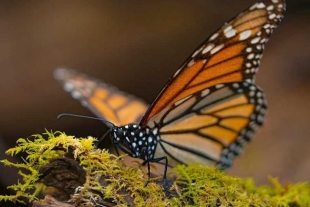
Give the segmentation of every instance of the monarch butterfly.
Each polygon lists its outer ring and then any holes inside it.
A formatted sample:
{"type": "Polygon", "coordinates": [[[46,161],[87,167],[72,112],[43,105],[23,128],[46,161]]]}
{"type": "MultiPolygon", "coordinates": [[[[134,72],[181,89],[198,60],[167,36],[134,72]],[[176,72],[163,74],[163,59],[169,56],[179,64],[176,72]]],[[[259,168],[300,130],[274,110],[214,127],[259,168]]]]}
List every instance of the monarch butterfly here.
{"type": "Polygon", "coordinates": [[[148,174],[150,179],[150,162],[160,162],[165,165],[164,180],[164,187],[167,191],[166,178],[167,164],[174,166],[179,163],[188,164],[194,162],[216,166],[222,170],[231,166],[234,157],[240,154],[243,148],[252,138],[255,131],[263,124],[266,111],[266,103],[263,91],[255,83],[255,75],[258,70],[265,44],[271,34],[283,17],[286,5],[284,0],[264,0],[256,3],[226,23],[199,46],[169,80],[150,107],[142,101],[130,95],[126,94],[107,84],[70,70],[62,69],[55,70],[55,76],[63,85],[65,90],[71,93],[71,95],[98,116],[112,122],[115,126],[111,127],[110,132],[111,138],[115,146],[132,157],[141,159],[148,164],[148,174]]]}

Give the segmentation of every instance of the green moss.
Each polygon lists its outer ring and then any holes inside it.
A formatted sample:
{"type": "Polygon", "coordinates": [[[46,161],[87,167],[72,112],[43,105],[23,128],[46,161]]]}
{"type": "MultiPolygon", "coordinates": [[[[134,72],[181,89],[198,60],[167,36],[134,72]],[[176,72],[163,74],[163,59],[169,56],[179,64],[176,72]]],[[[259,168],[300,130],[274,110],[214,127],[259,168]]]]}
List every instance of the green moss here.
{"type": "Polygon", "coordinates": [[[180,165],[175,168],[175,172],[180,175],[175,182],[174,187],[180,197],[178,201],[179,206],[229,206],[248,206],[259,207],[263,206],[284,207],[303,207],[310,206],[310,187],[309,183],[302,183],[292,184],[285,186],[281,185],[276,178],[270,178],[271,186],[263,186],[257,187],[252,179],[241,179],[226,174],[213,168],[207,167],[208,166],[194,165],[184,166],[180,165]]]}
{"type": "MultiPolygon", "coordinates": [[[[14,191],[16,195],[0,195],[0,201],[24,202],[24,200],[31,202],[38,199],[39,193],[42,191],[49,195],[48,187],[41,182],[52,184],[41,178],[50,175],[55,166],[59,167],[52,177],[63,175],[61,177],[70,176],[57,164],[47,168],[51,163],[64,158],[78,163],[82,170],[77,170],[78,177],[84,176],[83,185],[75,186],[72,190],[71,197],[67,202],[76,204],[78,206],[94,206],[94,204],[109,202],[121,206],[227,206],[244,206],[259,207],[264,206],[287,207],[303,207],[310,206],[310,188],[309,183],[300,183],[283,186],[274,178],[270,178],[271,186],[264,186],[256,187],[253,180],[236,178],[214,168],[200,165],[177,166],[170,175],[170,179],[176,179],[170,190],[173,197],[167,198],[162,187],[154,182],[158,178],[153,178],[147,187],[143,187],[148,177],[146,172],[138,166],[129,167],[124,165],[122,158],[111,154],[107,150],[94,149],[93,144],[95,139],[91,137],[78,139],[59,132],[47,132],[42,135],[35,135],[30,139],[18,139],[16,147],[9,149],[6,153],[13,156],[25,151],[27,156],[23,159],[23,163],[13,163],[7,160],[1,160],[5,165],[15,167],[20,169],[19,173],[23,179],[16,184],[8,187],[14,191]]],[[[68,172],[73,172],[74,164],[72,165],[68,172]]],[[[57,191],[64,190],[55,185],[57,191]]]]}

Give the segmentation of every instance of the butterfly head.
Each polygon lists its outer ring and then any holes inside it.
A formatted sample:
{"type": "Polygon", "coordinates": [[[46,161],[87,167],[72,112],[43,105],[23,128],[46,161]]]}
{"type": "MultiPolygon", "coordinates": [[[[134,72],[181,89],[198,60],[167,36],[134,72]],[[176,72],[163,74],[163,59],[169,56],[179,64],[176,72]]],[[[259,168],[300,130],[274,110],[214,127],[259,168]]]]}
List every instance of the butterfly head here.
{"type": "Polygon", "coordinates": [[[119,148],[126,153],[130,155],[135,154],[133,150],[133,142],[134,142],[138,139],[134,136],[136,135],[136,131],[140,129],[141,127],[137,125],[131,124],[129,125],[122,126],[120,127],[116,127],[116,126],[111,129],[111,137],[113,144],[114,144],[119,148]]]}
{"type": "Polygon", "coordinates": [[[127,125],[120,127],[113,127],[111,131],[111,138],[116,147],[120,149],[124,152],[130,156],[140,158],[146,160],[152,158],[154,154],[156,147],[158,139],[158,130],[156,129],[151,130],[151,129],[147,127],[143,127],[133,124],[129,124],[131,125],[127,125]]]}
{"type": "Polygon", "coordinates": [[[114,144],[118,145],[119,144],[125,144],[130,142],[128,135],[129,132],[135,129],[130,125],[125,125],[127,126],[117,127],[113,127],[111,130],[111,138],[114,144]]]}

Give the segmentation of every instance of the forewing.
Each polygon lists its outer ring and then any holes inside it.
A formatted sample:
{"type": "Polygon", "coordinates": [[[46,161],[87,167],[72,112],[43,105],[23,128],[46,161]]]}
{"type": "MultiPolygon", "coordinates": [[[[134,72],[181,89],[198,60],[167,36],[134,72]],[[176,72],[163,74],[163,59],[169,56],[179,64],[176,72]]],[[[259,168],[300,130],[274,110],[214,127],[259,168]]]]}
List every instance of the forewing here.
{"type": "Polygon", "coordinates": [[[218,84],[233,82],[254,82],[254,76],[258,69],[264,47],[274,29],[282,19],[285,8],[285,2],[282,0],[265,0],[256,3],[246,10],[239,14],[213,34],[191,55],[169,81],[148,110],[141,122],[142,125],[147,125],[154,115],[159,113],[165,108],[170,106],[188,96],[202,90],[218,84]]]}
{"type": "Polygon", "coordinates": [[[86,107],[98,117],[109,121],[113,123],[118,126],[124,125],[132,123],[138,123],[149,106],[141,100],[129,94],[122,92],[113,86],[107,84],[103,82],[80,73],[74,72],[76,71],[60,68],[55,71],[54,76],[63,86],[64,90],[71,93],[72,97],[80,101],[82,105],[86,107]]]}

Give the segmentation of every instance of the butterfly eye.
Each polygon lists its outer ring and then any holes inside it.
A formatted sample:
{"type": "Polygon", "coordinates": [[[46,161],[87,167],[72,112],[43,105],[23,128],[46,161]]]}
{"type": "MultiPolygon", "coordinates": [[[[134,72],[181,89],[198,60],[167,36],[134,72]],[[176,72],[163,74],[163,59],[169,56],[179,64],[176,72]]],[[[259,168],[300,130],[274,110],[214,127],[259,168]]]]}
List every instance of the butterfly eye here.
{"type": "Polygon", "coordinates": [[[123,136],[123,129],[122,131],[119,127],[116,132],[117,137],[119,137],[123,136]]]}

